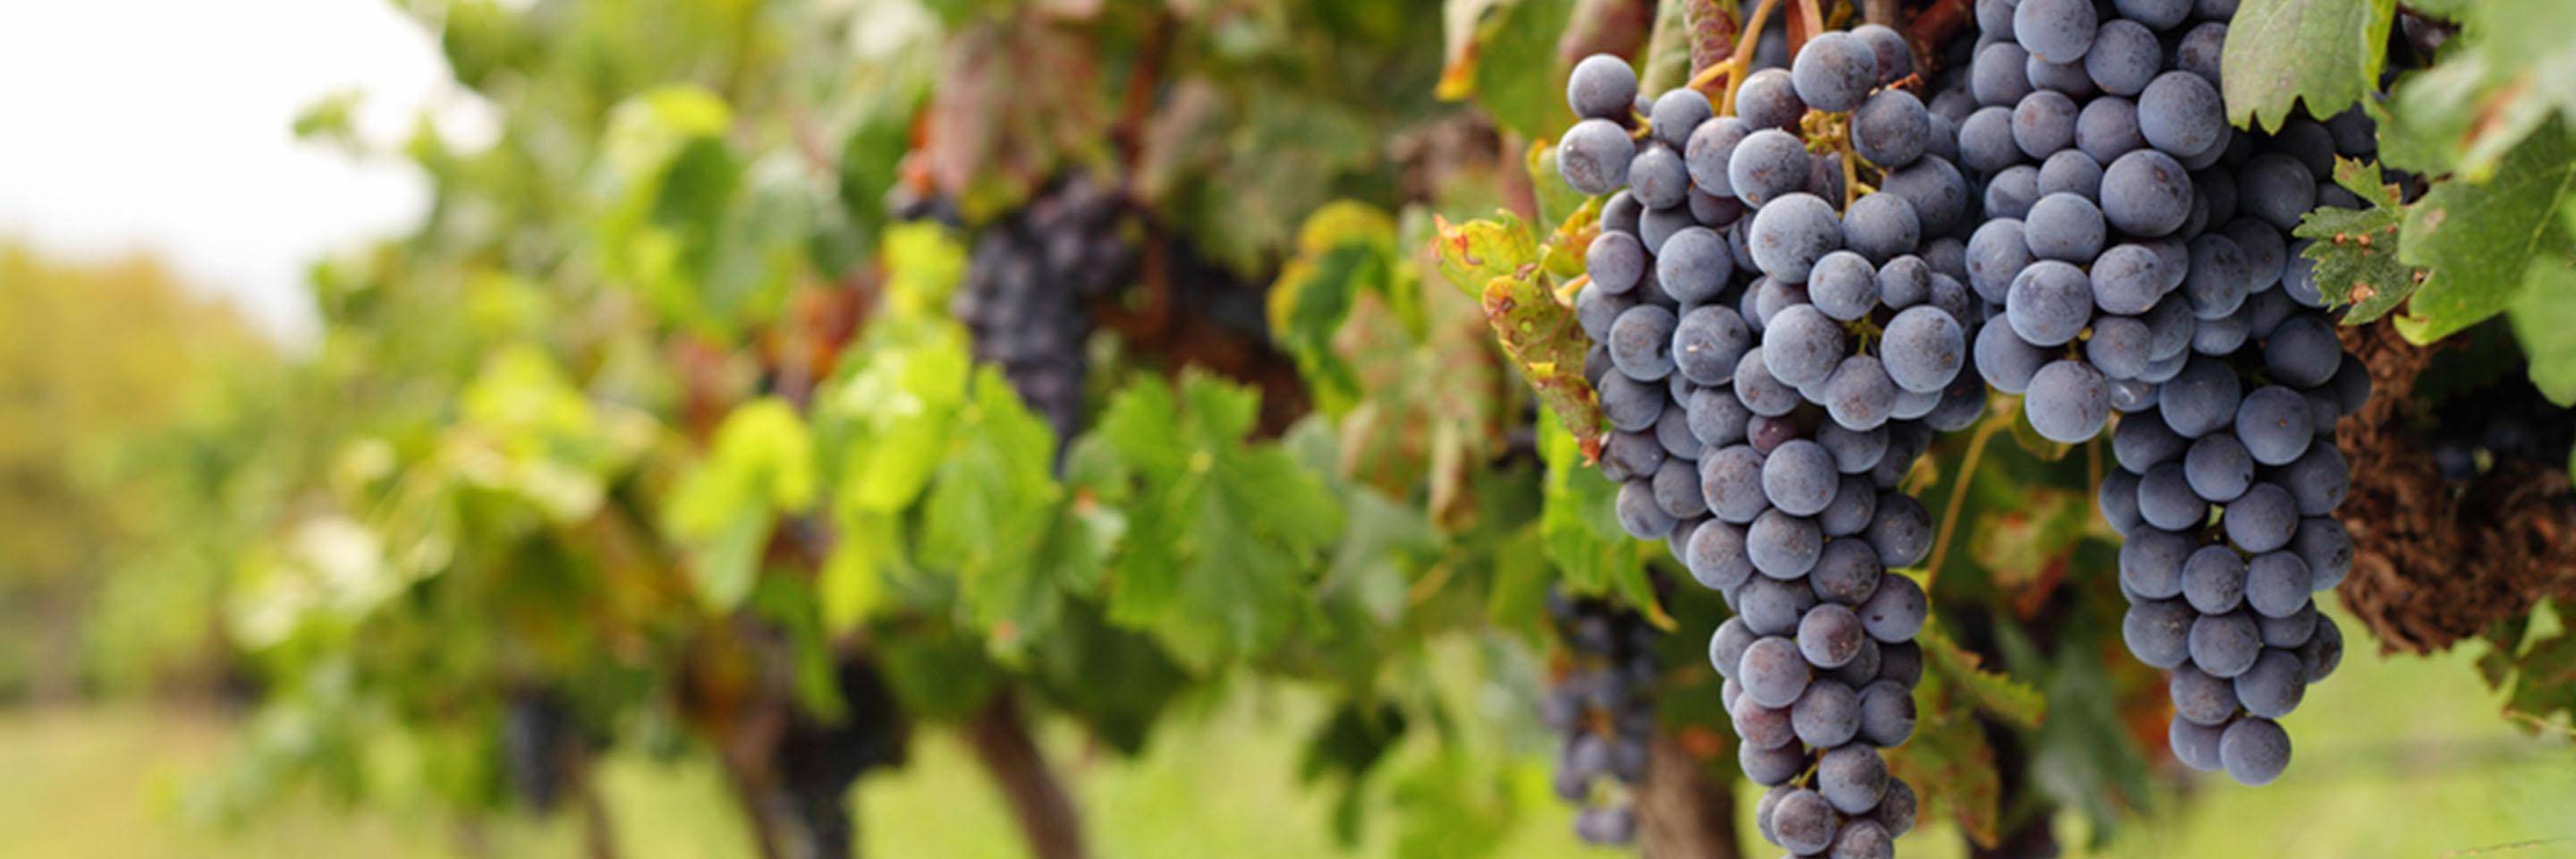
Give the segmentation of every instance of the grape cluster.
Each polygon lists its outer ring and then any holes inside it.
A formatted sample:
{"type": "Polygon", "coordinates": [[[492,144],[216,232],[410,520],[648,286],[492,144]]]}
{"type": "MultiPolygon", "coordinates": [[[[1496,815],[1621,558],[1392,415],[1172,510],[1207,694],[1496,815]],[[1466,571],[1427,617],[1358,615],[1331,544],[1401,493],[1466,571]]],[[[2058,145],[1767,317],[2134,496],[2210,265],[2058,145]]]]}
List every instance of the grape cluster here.
{"type": "Polygon", "coordinates": [[[567,762],[582,739],[560,697],[548,690],[523,690],[511,692],[506,701],[500,735],[504,771],[515,794],[532,809],[542,814],[553,812],[565,790],[571,788],[567,762]]]}
{"type": "Polygon", "coordinates": [[[1638,826],[1630,796],[1645,780],[1655,719],[1651,694],[1660,667],[1651,649],[1655,630],[1639,614],[1599,599],[1572,599],[1551,592],[1548,604],[1552,622],[1571,657],[1541,702],[1541,717],[1547,727],[1563,736],[1553,788],[1560,797],[1579,806],[1573,828],[1580,839],[1591,844],[1618,845],[1633,842],[1638,826]]]}
{"type": "Polygon", "coordinates": [[[1623,528],[1642,539],[1663,538],[1699,584],[1722,593],[1735,613],[1710,641],[1747,776],[1770,788],[1759,818],[1766,837],[1800,855],[1887,856],[1915,816],[1913,790],[1890,776],[1879,750],[1909,738],[1922,659],[1913,639],[1929,615],[1925,594],[1913,579],[1889,570],[1922,562],[1932,547],[1927,510],[1896,487],[1936,432],[1973,425],[1984,407],[1983,385],[1964,370],[1981,309],[1965,283],[1963,243],[1942,237],[1970,215],[1967,183],[1949,159],[1948,131],[1912,92],[1892,85],[1912,78],[1911,49],[1888,27],[1867,26],[1810,38],[1788,65],[1747,74],[1728,117],[1686,87],[1641,100],[1630,67],[1612,56],[1587,57],[1569,79],[1569,103],[1583,119],[1559,141],[1558,168],[1577,191],[1609,195],[1575,309],[1594,345],[1586,368],[1611,427],[1601,470],[1622,485],[1615,508],[1623,528]],[[1856,181],[1876,181],[1874,191],[1847,198],[1856,181]]]}
{"type": "Polygon", "coordinates": [[[1132,211],[1116,191],[1077,174],[1050,184],[1022,208],[983,229],[976,240],[966,278],[953,299],[955,315],[971,330],[974,360],[999,366],[1025,402],[1048,420],[1060,439],[1070,439],[1081,430],[1088,363],[1086,347],[1093,325],[1084,303],[1128,282],[1138,257],[1127,233],[1132,211]]]}
{"type": "Polygon", "coordinates": [[[2120,583],[2131,604],[2123,628],[2130,650],[2145,663],[2171,671],[2171,746],[2184,764],[2262,785],[2287,765],[2289,741],[2276,721],[2340,660],[2341,632],[2312,605],[2311,592],[2335,586],[2350,569],[2353,541],[2332,515],[2349,485],[2349,468],[2333,443],[2334,424],[2368,398],[2368,375],[2338,344],[2333,319],[2287,231],[2315,206],[2359,204],[2330,180],[2335,155],[2368,156],[2375,145],[2368,119],[2356,111],[2323,123],[2299,118],[2270,136],[2235,132],[2219,95],[2219,61],[2234,3],[2185,0],[1979,0],[1980,37],[1967,79],[1974,109],[1958,122],[1960,156],[1981,186],[1986,217],[1966,246],[1970,284],[2001,316],[1980,331],[1973,351],[1979,373],[1998,390],[2023,395],[2023,415],[2043,437],[2070,444],[2093,439],[2114,421],[2113,448],[2122,470],[2102,483],[2097,503],[2123,537],[2120,583]]]}
{"type": "Polygon", "coordinates": [[[832,667],[832,680],[846,711],[837,718],[824,717],[800,706],[791,712],[770,754],[789,810],[816,841],[814,856],[851,856],[854,826],[848,788],[870,770],[900,766],[905,760],[911,724],[875,661],[855,656],[841,656],[832,667]]]}

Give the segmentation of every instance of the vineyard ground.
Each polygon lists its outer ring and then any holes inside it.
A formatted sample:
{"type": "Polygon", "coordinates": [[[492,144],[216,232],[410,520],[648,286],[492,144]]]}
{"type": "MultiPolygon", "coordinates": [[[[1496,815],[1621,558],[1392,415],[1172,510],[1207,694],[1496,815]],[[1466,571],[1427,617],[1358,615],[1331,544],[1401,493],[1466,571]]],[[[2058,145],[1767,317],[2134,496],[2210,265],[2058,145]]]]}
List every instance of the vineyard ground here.
{"type": "MultiPolygon", "coordinates": [[[[2259,791],[2203,777],[2188,808],[2152,830],[2135,826],[2102,852],[2087,852],[2084,825],[2070,815],[2058,825],[2069,856],[2323,857],[2430,856],[2537,840],[2505,856],[2576,856],[2576,774],[2533,745],[2567,746],[2567,736],[2533,740],[2499,719],[2464,650],[2425,658],[2349,654],[2336,682],[2317,688],[2287,725],[2298,739],[2301,765],[2259,791]],[[2283,826],[2289,820],[2353,821],[2333,826],[2283,826]]],[[[219,760],[236,729],[208,713],[103,705],[0,712],[0,834],[0,856],[224,859],[289,855],[360,855],[404,859],[465,856],[455,831],[434,820],[384,812],[341,812],[319,798],[304,799],[226,836],[193,828],[177,813],[181,783],[219,760]]],[[[1068,731],[1049,734],[1048,745],[1074,781],[1100,856],[1308,857],[1338,853],[1329,838],[1330,793],[1296,787],[1299,741],[1322,715],[1316,701],[1276,696],[1230,702],[1205,722],[1162,732],[1141,762],[1088,754],[1068,731]]],[[[1021,852],[1006,811],[961,745],[935,734],[916,744],[913,765],[862,785],[863,856],[1016,857],[1021,852]]],[[[743,856],[749,844],[711,766],[664,764],[632,757],[609,761],[603,778],[626,857],[743,856]]],[[[1563,811],[1546,793],[1546,759],[1534,747],[1513,786],[1523,814],[1502,855],[1519,859],[1610,855],[1582,849],[1565,830],[1563,811]]],[[[580,853],[574,821],[507,816],[478,833],[492,856],[573,857],[580,853]]],[[[1908,844],[1908,856],[1960,856],[1953,830],[1931,826],[1908,844]]],[[[1390,835],[1374,831],[1360,855],[1385,854],[1390,835]]]]}

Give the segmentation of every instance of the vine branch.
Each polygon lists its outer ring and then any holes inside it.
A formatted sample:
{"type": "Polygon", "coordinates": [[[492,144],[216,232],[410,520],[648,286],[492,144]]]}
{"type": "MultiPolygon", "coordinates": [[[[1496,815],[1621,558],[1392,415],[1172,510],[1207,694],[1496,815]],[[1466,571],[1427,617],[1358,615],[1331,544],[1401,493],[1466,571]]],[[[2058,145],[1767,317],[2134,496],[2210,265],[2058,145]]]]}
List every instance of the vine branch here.
{"type": "Polygon", "coordinates": [[[1994,435],[2011,423],[2016,410],[2007,408],[1998,411],[1980,423],[1953,478],[1952,487],[1923,583],[1924,589],[1929,592],[1949,554],[1957,523],[1971,481],[1978,467],[1982,454],[1994,435]]]}
{"type": "Polygon", "coordinates": [[[1713,68],[1709,74],[1723,74],[1727,85],[1719,105],[1718,114],[1728,116],[1735,115],[1736,98],[1751,62],[1761,34],[1781,0],[1762,0],[1747,21],[1734,50],[1725,65],[1713,68]]]}

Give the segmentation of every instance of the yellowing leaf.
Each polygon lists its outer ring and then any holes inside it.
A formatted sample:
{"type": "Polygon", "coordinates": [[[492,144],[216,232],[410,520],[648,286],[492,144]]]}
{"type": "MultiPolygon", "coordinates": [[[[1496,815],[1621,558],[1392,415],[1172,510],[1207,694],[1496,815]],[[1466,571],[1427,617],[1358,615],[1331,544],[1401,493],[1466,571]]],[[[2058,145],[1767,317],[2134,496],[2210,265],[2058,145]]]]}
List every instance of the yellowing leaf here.
{"type": "Polygon", "coordinates": [[[1508,211],[1497,211],[1496,219],[1454,224],[1435,215],[1434,252],[1439,271],[1460,291],[1470,296],[1480,296],[1488,282],[1497,277],[1507,276],[1539,261],[1540,248],[1528,225],[1508,211]]]}

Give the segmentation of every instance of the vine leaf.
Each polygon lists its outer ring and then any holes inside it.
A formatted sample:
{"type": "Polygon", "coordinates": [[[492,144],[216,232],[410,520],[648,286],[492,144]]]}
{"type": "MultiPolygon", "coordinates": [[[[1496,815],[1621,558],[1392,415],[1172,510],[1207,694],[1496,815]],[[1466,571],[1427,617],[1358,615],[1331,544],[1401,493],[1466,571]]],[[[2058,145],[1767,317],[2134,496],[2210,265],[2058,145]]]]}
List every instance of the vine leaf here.
{"type": "Polygon", "coordinates": [[[1093,41],[1029,15],[966,27],[955,38],[922,119],[920,148],[928,175],[941,191],[956,199],[972,223],[1023,201],[1057,165],[1102,147],[1111,117],[1094,94],[1103,90],[1093,41]]]}
{"type": "Polygon", "coordinates": [[[1317,475],[1300,466],[1280,444],[1248,442],[1258,412],[1258,393],[1194,371],[1185,372],[1176,390],[1154,382],[1128,386],[1114,396],[1095,429],[1112,461],[1086,464],[1102,471],[1102,496],[1124,503],[1127,529],[1108,584],[1111,620],[1154,632],[1177,657],[1199,669],[1275,645],[1303,620],[1307,601],[1299,597],[1318,559],[1343,528],[1343,510],[1317,475]]]}
{"type": "Polygon", "coordinates": [[[1508,355],[1534,387],[1543,402],[1558,413],[1565,428],[1576,436],[1588,461],[1599,456],[1601,415],[1596,395],[1583,374],[1584,354],[1589,344],[1571,308],[1557,301],[1548,278],[1531,265],[1518,275],[1493,278],[1487,285],[1481,300],[1485,315],[1508,355]]]}
{"type": "Polygon", "coordinates": [[[1692,47],[1687,8],[1693,0],[1666,0],[1653,4],[1656,10],[1648,38],[1645,59],[1640,77],[1641,92],[1660,92],[1683,84],[1691,75],[1692,47]]]}
{"type": "Polygon", "coordinates": [[[2278,129],[2302,99],[2311,115],[2333,115],[2376,91],[2396,0],[2244,0],[2230,24],[2222,57],[2223,90],[2230,120],[2239,127],[2278,129]]]}
{"type": "Polygon", "coordinates": [[[2512,325],[2527,357],[2530,380],[2547,398],[2561,406],[2576,406],[2576,270],[2565,259],[2552,259],[2533,265],[2531,280],[2511,310],[2512,325]]]}
{"type": "Polygon", "coordinates": [[[1505,211],[1495,220],[1481,220],[1455,225],[1436,217],[1435,253],[1439,268],[1452,283],[1480,300],[1486,317],[1508,357],[1567,431],[1577,440],[1587,461],[1597,458],[1601,443],[1601,414],[1595,394],[1582,372],[1584,353],[1589,344],[1569,306],[1557,300],[1552,279],[1540,265],[1544,251],[1523,221],[1505,211]]]}
{"type": "Polygon", "coordinates": [[[1451,32],[1447,62],[1434,94],[1444,99],[1457,100],[1472,97],[1501,127],[1530,139],[1545,138],[1574,120],[1564,100],[1565,71],[1559,64],[1555,45],[1572,11],[1572,0],[1448,0],[1446,19],[1451,32]]]}
{"type": "Polygon", "coordinates": [[[2035,729],[2044,721],[2047,704],[2045,697],[2034,687],[1982,667],[1982,657],[1959,646],[1938,623],[1925,625],[1918,638],[1926,659],[1928,673],[1941,675],[1963,695],[1963,703],[2024,729],[2035,729]]]}
{"type": "Polygon", "coordinates": [[[2576,146],[2561,123],[2554,123],[2509,153],[2493,178],[2483,182],[2460,180],[2441,183],[2408,210],[2400,234],[2399,261],[2431,270],[2409,304],[2411,318],[2400,318],[2399,331],[2415,343],[2429,343],[2495,315],[2513,303],[2525,285],[2531,264],[2544,257],[2563,259],[2576,251],[2576,240],[2556,223],[2563,209],[2576,194],[2576,146]]]}
{"type": "Polygon", "coordinates": [[[1556,160],[1556,147],[1545,141],[1532,141],[1526,153],[1525,160],[1531,179],[1538,216],[1542,225],[1561,225],[1589,206],[1597,213],[1599,202],[1573,189],[1563,178],[1556,160]]]}
{"type": "Polygon", "coordinates": [[[1917,638],[1926,658],[1926,671],[1916,694],[1918,721],[1914,739],[1888,756],[1892,773],[1917,786],[1924,816],[1954,820],[1970,840],[1988,848],[1998,843],[2001,832],[2001,776],[1984,726],[1975,717],[1981,711],[2027,730],[2039,726],[2046,702],[2036,689],[1981,668],[1978,656],[1965,652],[1935,622],[1925,626],[1917,638]]]}
{"type": "Polygon", "coordinates": [[[952,442],[940,457],[936,480],[924,500],[919,555],[922,562],[955,573],[962,607],[999,653],[1013,653],[1050,629],[1061,607],[1056,587],[1039,556],[1049,540],[1063,492],[1053,476],[1055,441],[1051,426],[1027,409],[999,369],[985,365],[974,375],[967,406],[960,411],[952,442]]]}
{"type": "Polygon", "coordinates": [[[1918,788],[1919,814],[1926,820],[1950,819],[1958,824],[1966,837],[1981,846],[1992,847],[2000,841],[2001,777],[1984,729],[1966,709],[1951,705],[1945,682],[1927,675],[1917,693],[1919,717],[1913,739],[1887,756],[1891,774],[1918,788]]]}
{"type": "Polygon", "coordinates": [[[1616,519],[1615,501],[1619,485],[1588,469],[1589,461],[1573,437],[1541,418],[1539,448],[1546,470],[1539,527],[1546,556],[1554,563],[1568,590],[1583,596],[1616,591],[1658,627],[1673,630],[1675,623],[1662,611],[1646,573],[1646,559],[1662,547],[1630,538],[1616,519]]]}
{"type": "Polygon", "coordinates": [[[2398,261],[2397,233],[2405,212],[2394,186],[2383,183],[2377,166],[2338,158],[2335,170],[2335,181],[2361,198],[2369,207],[2361,209],[2320,207],[2308,213],[2293,231],[2294,236],[2313,240],[2302,255],[2316,262],[2312,280],[2329,303],[2353,305],[2343,324],[2358,325],[2373,321],[2398,306],[2416,290],[2415,270],[2398,261]]]}
{"type": "Polygon", "coordinates": [[[679,483],[665,509],[666,525],[692,555],[691,573],[700,598],[713,608],[728,611],[737,607],[751,594],[777,515],[804,511],[813,504],[818,491],[813,438],[792,405],[777,398],[765,398],[738,407],[719,425],[709,457],[679,483]]]}
{"type": "MultiPolygon", "coordinates": [[[[2506,692],[2506,713],[2520,716],[2529,728],[2556,726],[2555,715],[2576,712],[2576,635],[2560,630],[2543,639],[2526,616],[2500,620],[2484,634],[2492,649],[2477,662],[2482,679],[2492,688],[2506,692]]],[[[2546,604],[2563,615],[2569,604],[2562,600],[2546,604]]]]}
{"type": "Polygon", "coordinates": [[[2038,486],[2018,488],[2023,501],[2007,508],[1980,510],[1973,521],[1978,525],[1969,531],[1967,550],[1978,566],[1991,572],[1994,585],[2009,592],[2025,589],[2053,574],[2062,574],[2093,517],[2093,501],[2069,490],[2038,486]]]}
{"type": "Polygon", "coordinates": [[[1298,780],[1311,787],[1331,787],[1336,791],[1332,820],[1336,843],[1346,847],[1355,846],[1360,839],[1367,794],[1364,788],[1367,777],[1397,746],[1407,731],[1407,721],[1402,709],[1383,702],[1371,708],[1355,702],[1346,703],[1308,737],[1298,765],[1298,780]]]}
{"type": "Polygon", "coordinates": [[[2444,46],[2440,63],[2408,77],[2397,90],[2391,107],[2401,122],[2388,124],[2383,156],[2392,162],[2429,175],[2454,172],[2470,180],[2485,181],[2500,173],[2511,153],[2555,117],[2576,122],[2576,43],[2567,38],[2576,28],[2576,5],[2557,0],[2482,0],[2453,7],[2464,28],[2444,46]]]}

